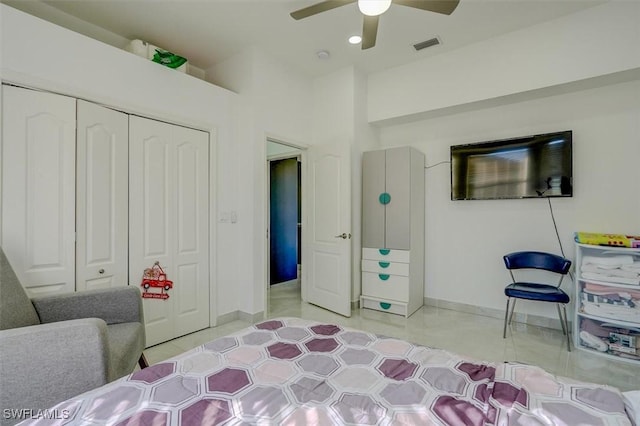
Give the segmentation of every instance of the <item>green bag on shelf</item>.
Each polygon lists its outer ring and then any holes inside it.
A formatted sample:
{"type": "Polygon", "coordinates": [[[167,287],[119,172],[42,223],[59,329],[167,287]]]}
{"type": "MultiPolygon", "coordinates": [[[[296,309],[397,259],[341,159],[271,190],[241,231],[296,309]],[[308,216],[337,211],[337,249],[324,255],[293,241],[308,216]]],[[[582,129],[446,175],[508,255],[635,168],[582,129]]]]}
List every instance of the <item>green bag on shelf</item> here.
{"type": "Polygon", "coordinates": [[[177,68],[181,66],[187,62],[187,59],[178,55],[176,55],[168,51],[160,49],[155,49],[155,53],[153,57],[152,61],[163,65],[173,69],[177,68]]]}

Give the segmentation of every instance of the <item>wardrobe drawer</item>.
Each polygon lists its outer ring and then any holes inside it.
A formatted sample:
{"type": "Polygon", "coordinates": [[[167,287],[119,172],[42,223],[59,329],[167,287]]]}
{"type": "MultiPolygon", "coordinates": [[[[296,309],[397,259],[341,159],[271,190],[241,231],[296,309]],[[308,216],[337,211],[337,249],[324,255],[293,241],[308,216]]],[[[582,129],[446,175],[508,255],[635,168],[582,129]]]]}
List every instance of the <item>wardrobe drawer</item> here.
{"type": "Polygon", "coordinates": [[[408,302],[409,288],[409,278],[406,276],[402,276],[386,274],[382,274],[367,272],[363,272],[362,277],[362,293],[367,296],[404,302],[408,302]]]}
{"type": "Polygon", "coordinates": [[[410,257],[410,251],[406,250],[387,249],[377,248],[362,248],[362,258],[370,260],[381,261],[394,262],[409,263],[410,257]]]}
{"type": "Polygon", "coordinates": [[[371,272],[379,274],[385,274],[407,276],[409,275],[409,264],[396,262],[382,261],[366,260],[362,260],[362,272],[371,272]]]}
{"type": "Polygon", "coordinates": [[[391,301],[382,300],[374,298],[369,298],[365,296],[361,296],[361,307],[367,309],[371,309],[395,314],[400,315],[407,316],[407,305],[401,302],[391,301]]]}

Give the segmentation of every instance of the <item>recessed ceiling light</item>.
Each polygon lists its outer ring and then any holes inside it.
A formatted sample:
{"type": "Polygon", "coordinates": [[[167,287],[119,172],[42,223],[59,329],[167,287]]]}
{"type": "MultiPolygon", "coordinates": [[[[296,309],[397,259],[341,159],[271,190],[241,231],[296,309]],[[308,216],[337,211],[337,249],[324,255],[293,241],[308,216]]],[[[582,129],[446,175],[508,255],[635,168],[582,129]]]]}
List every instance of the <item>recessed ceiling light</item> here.
{"type": "Polygon", "coordinates": [[[360,44],[362,40],[362,37],[358,35],[354,35],[349,37],[348,42],[353,45],[360,44]]]}
{"type": "Polygon", "coordinates": [[[325,50],[321,50],[316,52],[317,57],[322,60],[326,60],[329,59],[330,55],[331,54],[327,51],[325,50]]]}

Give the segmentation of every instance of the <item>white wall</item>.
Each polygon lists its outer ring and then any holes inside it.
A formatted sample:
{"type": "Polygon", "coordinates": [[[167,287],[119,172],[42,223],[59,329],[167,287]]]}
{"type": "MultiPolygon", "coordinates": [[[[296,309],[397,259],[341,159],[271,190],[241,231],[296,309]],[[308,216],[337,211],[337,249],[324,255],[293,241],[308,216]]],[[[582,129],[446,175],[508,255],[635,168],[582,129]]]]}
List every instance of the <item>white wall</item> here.
{"type": "MultiPolygon", "coordinates": [[[[211,251],[212,271],[223,276],[229,273],[225,270],[234,266],[221,263],[217,266],[216,257],[219,252],[234,251],[235,242],[224,235],[216,238],[216,224],[215,219],[217,191],[216,182],[234,182],[234,177],[228,175],[229,169],[220,167],[215,161],[224,166],[229,159],[220,157],[216,160],[218,148],[226,154],[232,152],[234,127],[231,125],[236,97],[232,92],[156,64],[126,52],[41,20],[0,3],[0,31],[1,79],[5,81],[77,97],[115,107],[124,111],[201,129],[211,132],[212,166],[215,170],[223,169],[222,175],[211,174],[211,251]]],[[[215,284],[217,277],[213,276],[212,298],[215,302],[212,311],[214,323],[217,305],[223,305],[215,293],[215,284]]],[[[222,295],[226,291],[223,282],[222,295]]]]}
{"type": "MultiPolygon", "coordinates": [[[[551,200],[566,256],[574,258],[573,232],[580,231],[639,234],[640,180],[633,175],[640,152],[640,56],[637,49],[640,42],[640,2],[612,2],[420,61],[369,75],[368,119],[379,127],[383,147],[411,145],[426,153],[427,166],[449,160],[449,145],[469,143],[563,130],[574,130],[574,198],[551,200]]],[[[505,308],[503,289],[509,279],[501,257],[511,251],[530,249],[560,252],[546,199],[477,201],[450,201],[450,165],[442,164],[426,170],[426,211],[425,298],[484,308],[493,314],[505,308]]],[[[554,306],[519,304],[518,311],[549,318],[557,316],[554,306]]],[[[573,292],[573,283],[563,288],[573,292]]]]}
{"type": "MultiPolygon", "coordinates": [[[[637,177],[638,160],[640,156],[640,80],[615,85],[452,115],[381,129],[381,142],[385,146],[411,145],[426,153],[427,166],[449,160],[449,145],[475,142],[562,130],[573,130],[574,166],[574,198],[551,200],[565,254],[574,260],[573,231],[640,234],[640,181],[637,177]]],[[[526,249],[560,252],[546,199],[471,201],[450,201],[450,164],[442,164],[426,170],[426,270],[425,297],[500,310],[506,305],[503,290],[509,279],[501,257],[508,252],[526,249]]],[[[517,311],[555,318],[557,314],[553,306],[540,307],[536,304],[520,303],[517,311]]],[[[572,283],[562,287],[573,292],[572,283]]]]}
{"type": "Polygon", "coordinates": [[[640,68],[640,56],[637,49],[640,44],[640,1],[613,1],[566,16],[449,52],[371,75],[369,79],[369,121],[382,123],[409,117],[419,117],[423,114],[532,91],[640,68]]]}
{"type": "Polygon", "coordinates": [[[362,152],[381,148],[377,130],[367,122],[367,102],[368,98],[367,87],[367,76],[357,70],[354,70],[354,85],[353,89],[354,99],[353,125],[354,129],[353,145],[351,150],[352,176],[351,194],[352,198],[352,231],[353,236],[352,243],[352,301],[358,301],[361,294],[361,282],[362,236],[362,152]]]}
{"type": "Polygon", "coordinates": [[[378,148],[378,140],[376,132],[366,120],[367,90],[367,82],[366,75],[353,67],[348,67],[314,80],[314,104],[313,141],[314,145],[335,144],[340,144],[344,146],[345,152],[351,156],[351,229],[346,232],[352,233],[351,246],[351,285],[351,302],[357,301],[361,293],[361,207],[362,169],[361,164],[362,152],[373,149],[378,148]]]}
{"type": "MultiPolygon", "coordinates": [[[[237,100],[233,124],[236,142],[225,151],[220,150],[218,155],[225,160],[221,166],[231,179],[221,183],[218,196],[219,218],[225,213],[236,212],[238,222],[218,222],[218,231],[221,238],[226,236],[232,243],[217,255],[219,262],[229,266],[220,277],[220,297],[223,302],[218,312],[221,316],[239,311],[249,312],[254,303],[251,288],[254,260],[252,254],[251,237],[254,232],[252,218],[254,208],[250,194],[253,183],[253,155],[251,146],[254,124],[252,98],[242,93],[237,100]]],[[[251,54],[244,54],[235,57],[221,65],[216,71],[221,75],[226,87],[237,92],[239,87],[249,87],[252,83],[253,71],[251,54]]],[[[211,75],[211,70],[207,70],[207,75],[211,75]]]]}
{"type": "MultiPolygon", "coordinates": [[[[240,311],[255,315],[263,310],[266,278],[266,216],[265,181],[267,137],[295,144],[312,145],[338,141],[350,147],[352,157],[353,261],[353,300],[359,295],[359,239],[355,236],[360,227],[360,155],[363,150],[411,144],[427,154],[428,165],[448,159],[448,145],[573,128],[575,141],[575,197],[552,200],[565,249],[572,256],[571,235],[576,229],[640,234],[638,217],[640,193],[632,171],[638,156],[638,81],[578,91],[574,83],[615,75],[637,80],[640,58],[637,52],[640,30],[637,21],[639,2],[611,2],[578,13],[422,61],[367,76],[350,67],[312,81],[253,48],[207,71],[207,79],[240,95],[194,79],[0,5],[2,23],[0,64],[3,79],[82,97],[155,118],[217,131],[218,145],[216,212],[237,212],[238,223],[217,223],[218,237],[213,251],[217,257],[218,315],[240,311]],[[379,126],[378,132],[371,129],[372,122],[379,126]]],[[[503,310],[502,290],[506,277],[501,261],[501,254],[524,246],[550,250],[558,249],[547,206],[542,200],[455,202],[449,200],[449,166],[441,165],[427,170],[426,267],[426,297],[503,310]]],[[[555,310],[531,310],[555,318],[555,310]]]]}
{"type": "Polygon", "coordinates": [[[1,5],[2,41],[1,52],[3,59],[2,76],[3,80],[42,88],[119,107],[128,112],[144,113],[152,118],[162,118],[181,124],[203,127],[219,127],[221,132],[229,132],[229,106],[235,97],[231,92],[151,62],[147,60],[31,16],[5,5],[1,5]]]}
{"type": "Polygon", "coordinates": [[[268,138],[300,146],[311,145],[311,81],[291,69],[269,57],[256,48],[251,48],[238,55],[207,70],[207,79],[239,93],[239,115],[235,124],[237,137],[236,153],[237,163],[234,163],[236,177],[234,199],[238,214],[236,241],[240,252],[238,269],[233,272],[233,280],[237,301],[236,305],[227,305],[221,313],[230,313],[237,310],[254,315],[262,313],[265,307],[266,283],[266,253],[267,208],[266,187],[267,157],[266,142],[268,138]]]}
{"type": "MultiPolygon", "coordinates": [[[[346,68],[313,81],[253,48],[207,70],[207,79],[240,94],[241,110],[237,124],[238,143],[237,152],[240,161],[238,181],[238,217],[253,217],[252,223],[242,223],[245,230],[239,235],[242,254],[242,268],[237,272],[235,281],[239,296],[238,309],[242,312],[254,314],[262,312],[266,279],[266,205],[265,190],[266,157],[265,142],[267,137],[280,141],[301,146],[311,146],[338,142],[344,145],[352,160],[352,220],[350,232],[354,235],[352,241],[352,300],[357,300],[360,293],[360,187],[360,160],[362,151],[376,146],[376,135],[366,120],[366,76],[353,68],[346,68]]],[[[230,305],[223,313],[232,311],[230,305]]]]}
{"type": "MultiPolygon", "coordinates": [[[[104,43],[115,47],[124,49],[129,44],[130,40],[103,28],[74,16],[41,1],[4,0],[3,3],[34,16],[38,17],[42,19],[104,43]]],[[[188,74],[204,80],[204,70],[194,66],[188,61],[186,71],[188,74]]],[[[154,40],[144,40],[153,44],[154,40]]],[[[160,47],[166,47],[161,44],[160,47]]],[[[181,52],[174,52],[179,54],[181,52]]]]}

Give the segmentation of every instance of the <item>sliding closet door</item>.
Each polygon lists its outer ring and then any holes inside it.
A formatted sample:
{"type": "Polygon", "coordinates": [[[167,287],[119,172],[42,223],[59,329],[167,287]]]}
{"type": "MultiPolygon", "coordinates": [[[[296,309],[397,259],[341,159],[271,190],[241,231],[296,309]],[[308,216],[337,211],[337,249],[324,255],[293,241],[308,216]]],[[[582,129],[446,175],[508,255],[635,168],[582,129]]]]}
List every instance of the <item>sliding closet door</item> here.
{"type": "Polygon", "coordinates": [[[209,323],[208,188],[208,134],[198,131],[138,117],[130,116],[129,196],[130,200],[129,278],[132,285],[140,285],[144,270],[157,264],[165,271],[167,280],[173,281],[173,289],[151,288],[147,291],[157,294],[168,294],[168,298],[144,298],[144,308],[148,346],[153,345],[207,327],[209,323]]]}
{"type": "Polygon", "coordinates": [[[75,288],[75,132],[76,102],[73,98],[10,86],[3,86],[2,125],[2,247],[21,282],[31,296],[73,292],[75,288]]]}
{"type": "Polygon", "coordinates": [[[78,99],[77,110],[77,204],[76,288],[78,291],[127,285],[128,259],[128,115],[124,113],[78,99]]]}

